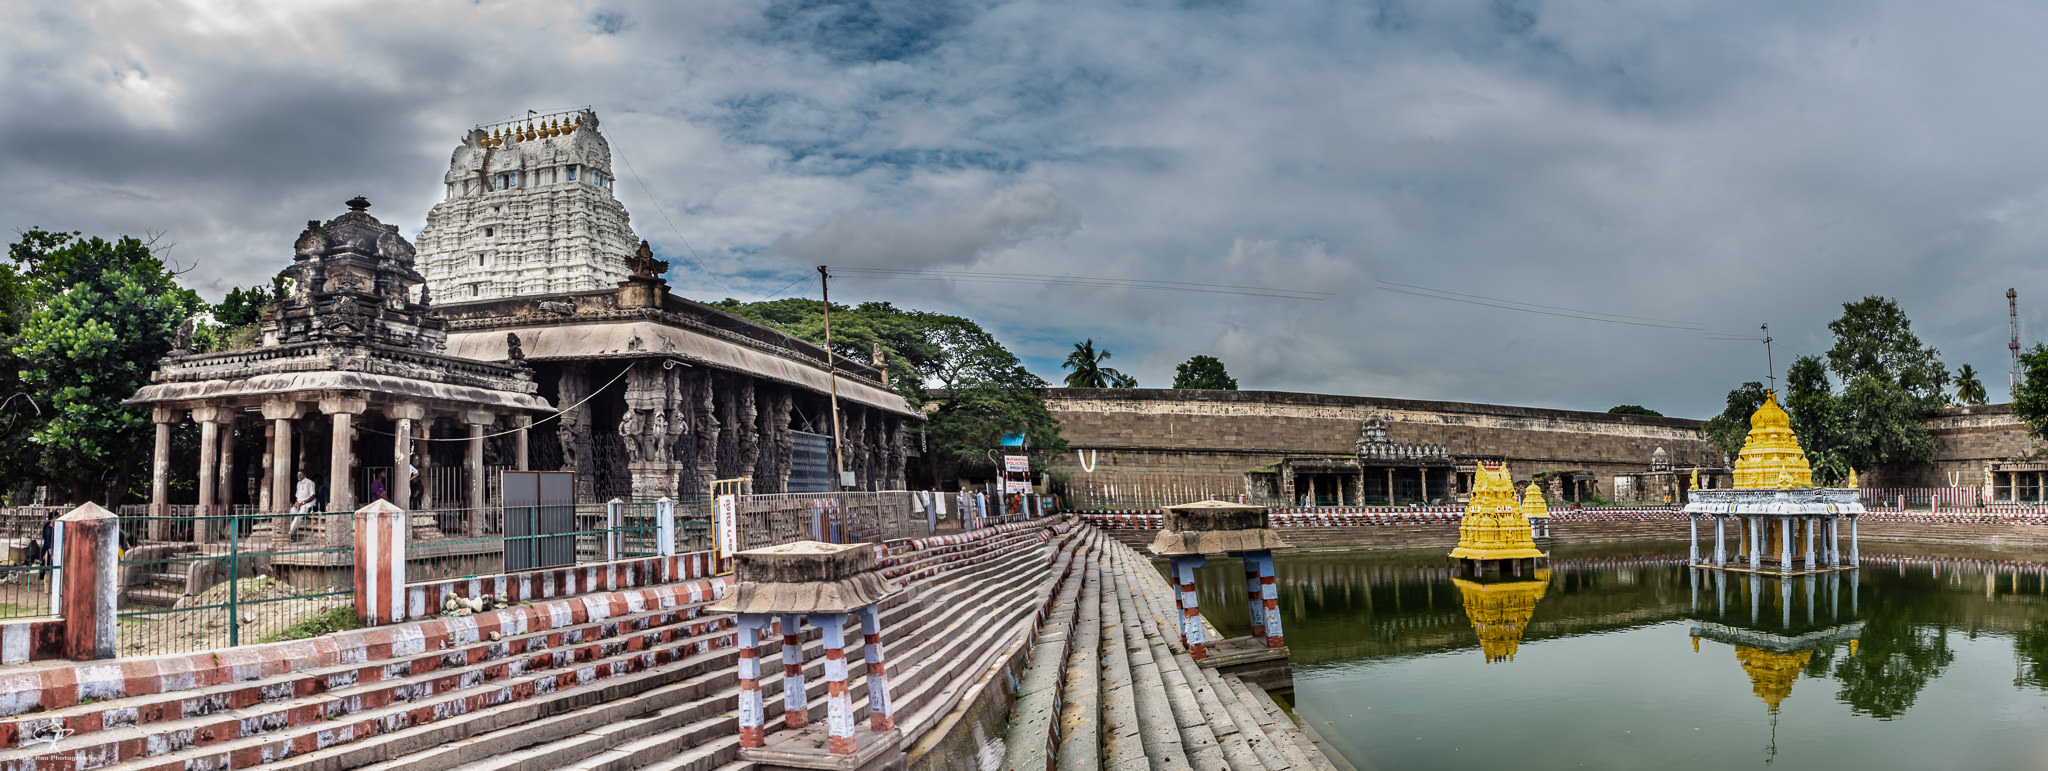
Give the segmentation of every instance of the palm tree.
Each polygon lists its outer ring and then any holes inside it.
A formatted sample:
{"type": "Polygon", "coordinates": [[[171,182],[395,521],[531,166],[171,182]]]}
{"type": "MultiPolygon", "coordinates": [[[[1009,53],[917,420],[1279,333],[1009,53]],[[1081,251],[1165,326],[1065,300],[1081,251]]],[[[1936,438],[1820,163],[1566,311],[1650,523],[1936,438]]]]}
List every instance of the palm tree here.
{"type": "Polygon", "coordinates": [[[1956,374],[1957,387],[1956,400],[1959,404],[1970,405],[1979,405],[1987,402],[1988,396],[1984,386],[1974,369],[1972,365],[1966,363],[1960,367],[1956,374]]]}
{"type": "Polygon", "coordinates": [[[1102,362],[1111,358],[1111,352],[1105,349],[1098,353],[1094,347],[1091,339],[1075,344],[1074,349],[1063,363],[1061,368],[1074,370],[1065,376],[1064,383],[1067,387],[1080,388],[1129,387],[1116,385],[1125,379],[1135,386],[1135,380],[1131,379],[1114,369],[1102,366],[1102,362]]]}

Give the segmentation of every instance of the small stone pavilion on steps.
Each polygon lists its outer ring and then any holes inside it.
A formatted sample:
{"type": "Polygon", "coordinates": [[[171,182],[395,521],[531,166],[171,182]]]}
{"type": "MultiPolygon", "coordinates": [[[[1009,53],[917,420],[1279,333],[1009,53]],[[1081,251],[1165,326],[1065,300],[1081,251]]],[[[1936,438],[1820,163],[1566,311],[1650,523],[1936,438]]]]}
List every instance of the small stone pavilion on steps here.
{"type": "Polygon", "coordinates": [[[1148,549],[1155,555],[1168,558],[1181,618],[1181,637],[1191,656],[1200,666],[1210,667],[1273,691],[1292,688],[1291,668],[1283,634],[1272,551],[1289,547],[1270,526],[1268,508],[1214,500],[1164,507],[1164,526],[1148,549]],[[1247,636],[1207,642],[1195,579],[1195,569],[1204,566],[1208,555],[1237,557],[1243,559],[1252,634],[1247,636]]]}
{"type": "MultiPolygon", "coordinates": [[[[191,353],[189,331],[181,333],[172,354],[161,361],[152,382],[125,403],[152,406],[156,423],[151,539],[182,536],[207,541],[203,529],[169,528],[167,495],[170,428],[188,415],[203,427],[197,513],[202,516],[226,514],[232,501],[232,450],[235,431],[262,431],[265,442],[258,510],[280,514],[292,509],[295,471],[328,484],[328,511],[353,511],[370,496],[357,488],[359,466],[390,466],[394,473],[387,486],[389,499],[400,508],[413,508],[401,469],[427,467],[423,438],[434,421],[453,421],[467,427],[466,477],[467,507],[483,507],[485,434],[510,433],[516,437],[515,467],[525,469],[526,430],[535,414],[554,412],[519,359],[500,364],[445,355],[447,332],[414,265],[414,248],[394,227],[368,214],[369,202],[359,196],[347,202],[349,211],[327,222],[310,221],[296,242],[292,263],[273,278],[273,301],[261,318],[262,339],[258,347],[212,353],[191,353]]],[[[314,518],[300,538],[328,537],[325,520],[314,518]]]]}

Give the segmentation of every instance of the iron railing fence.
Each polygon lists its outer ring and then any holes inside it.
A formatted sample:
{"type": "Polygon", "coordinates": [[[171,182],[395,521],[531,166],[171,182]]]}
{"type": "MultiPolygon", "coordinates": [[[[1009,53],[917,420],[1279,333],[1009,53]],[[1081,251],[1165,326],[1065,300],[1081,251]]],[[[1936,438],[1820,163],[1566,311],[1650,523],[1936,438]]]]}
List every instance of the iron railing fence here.
{"type": "MultiPolygon", "coordinates": [[[[658,503],[649,501],[582,503],[566,507],[548,505],[479,510],[413,511],[411,537],[406,546],[406,579],[410,583],[490,576],[527,570],[578,565],[659,555],[658,503]],[[570,509],[566,522],[550,522],[550,509],[570,509]],[[524,528],[506,528],[507,518],[525,518],[524,528]],[[613,527],[611,509],[617,508],[617,524],[613,527]]],[[[708,538],[708,515],[703,526],[690,538],[708,538]]],[[[680,545],[686,537],[679,511],[677,539],[680,545]]]]}
{"type": "Polygon", "coordinates": [[[353,625],[354,557],[353,512],[322,512],[297,515],[121,516],[122,545],[118,577],[117,651],[123,656],[181,653],[282,639],[299,627],[307,637],[336,624],[353,625]]]}
{"type": "Polygon", "coordinates": [[[55,566],[38,563],[0,565],[0,619],[36,618],[56,614],[52,604],[52,592],[57,574],[55,566]]]}

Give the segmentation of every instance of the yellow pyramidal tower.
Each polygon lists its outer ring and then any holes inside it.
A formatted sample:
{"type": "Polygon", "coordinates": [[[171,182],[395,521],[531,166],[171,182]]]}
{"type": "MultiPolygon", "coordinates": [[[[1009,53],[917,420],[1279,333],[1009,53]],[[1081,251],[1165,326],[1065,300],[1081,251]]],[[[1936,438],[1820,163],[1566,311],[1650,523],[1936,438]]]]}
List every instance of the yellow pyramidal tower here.
{"type": "Polygon", "coordinates": [[[1461,522],[1459,544],[1450,555],[1454,559],[1479,560],[1508,560],[1544,558],[1544,553],[1537,549],[1533,540],[1530,523],[1519,510],[1510,475],[1504,463],[1482,463],[1476,471],[1469,505],[1461,522]]]}
{"type": "Polygon", "coordinates": [[[1775,392],[1767,392],[1765,400],[1750,418],[1750,432],[1735,464],[1733,489],[1812,488],[1811,469],[1803,450],[1790,426],[1789,415],[1778,405],[1775,392]]]}

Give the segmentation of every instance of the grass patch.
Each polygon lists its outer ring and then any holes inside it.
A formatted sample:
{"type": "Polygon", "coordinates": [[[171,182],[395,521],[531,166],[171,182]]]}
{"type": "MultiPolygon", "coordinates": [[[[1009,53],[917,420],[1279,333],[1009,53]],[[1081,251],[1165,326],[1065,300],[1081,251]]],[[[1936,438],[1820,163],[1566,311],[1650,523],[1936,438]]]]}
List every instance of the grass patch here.
{"type": "Polygon", "coordinates": [[[260,639],[257,643],[268,643],[291,640],[307,639],[334,632],[360,628],[360,621],[352,605],[333,608],[317,616],[299,621],[284,629],[260,639]]]}

